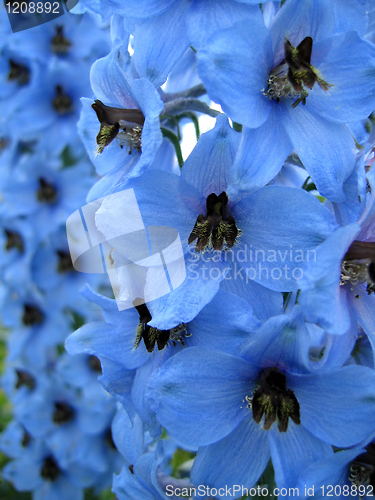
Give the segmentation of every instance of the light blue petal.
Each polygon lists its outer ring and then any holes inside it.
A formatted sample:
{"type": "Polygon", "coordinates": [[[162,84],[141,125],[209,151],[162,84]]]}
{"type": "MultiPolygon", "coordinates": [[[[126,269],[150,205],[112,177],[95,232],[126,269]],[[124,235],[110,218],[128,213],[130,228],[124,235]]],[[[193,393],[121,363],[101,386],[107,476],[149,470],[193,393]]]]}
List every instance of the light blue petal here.
{"type": "Polygon", "coordinates": [[[291,107],[291,101],[284,101],[282,108],[283,124],[295,150],[315,183],[320,194],[331,201],[338,202],[344,202],[343,183],[348,178],[355,166],[355,154],[354,141],[350,132],[346,125],[329,121],[315,114],[313,105],[309,105],[309,98],[307,97],[306,107],[300,104],[293,109],[291,107]]]}
{"type": "MultiPolygon", "coordinates": [[[[228,291],[237,295],[248,302],[251,306],[255,315],[259,320],[264,321],[273,316],[278,315],[283,313],[283,297],[281,293],[272,291],[260,285],[254,281],[247,279],[240,263],[234,263],[233,267],[231,270],[225,277],[221,284],[220,289],[228,291]]],[[[237,257],[239,261],[239,255],[237,252],[237,257]]]]}
{"type": "Polygon", "coordinates": [[[230,434],[216,443],[200,448],[194,462],[191,475],[192,482],[196,485],[204,485],[213,488],[223,488],[224,493],[227,487],[232,489],[232,494],[226,496],[222,495],[226,498],[238,498],[242,493],[242,487],[249,489],[254,485],[264,471],[270,456],[267,432],[253,420],[251,410],[248,410],[248,414],[230,434]]]}
{"type": "Polygon", "coordinates": [[[118,50],[116,46],[107,57],[97,60],[92,66],[90,75],[91,85],[96,98],[103,102],[107,106],[123,108],[125,109],[138,107],[136,102],[131,93],[130,86],[124,74],[117,61],[117,56],[118,50]]]}
{"type": "MultiPolygon", "coordinates": [[[[340,485],[347,484],[351,486],[348,479],[349,467],[350,462],[354,460],[358,456],[366,451],[364,448],[356,448],[350,450],[340,451],[328,458],[316,462],[308,467],[301,475],[298,482],[299,483],[300,491],[306,491],[306,493],[309,489],[311,494],[313,488],[315,493],[314,498],[318,499],[326,497],[322,494],[324,490],[320,488],[325,485],[325,492],[328,485],[340,485]]],[[[341,500],[344,500],[345,496],[335,496],[341,500]]]]}
{"type": "Polygon", "coordinates": [[[109,5],[111,6],[113,10],[124,17],[145,18],[153,16],[161,13],[170,8],[177,0],[127,0],[124,2],[121,0],[107,0],[109,5]]]}
{"type": "Polygon", "coordinates": [[[270,36],[268,31],[263,24],[255,21],[247,20],[236,23],[231,27],[214,33],[209,42],[204,49],[198,51],[198,71],[210,97],[221,105],[224,112],[233,120],[245,126],[252,128],[258,127],[266,121],[274,104],[261,93],[266,86],[269,73],[273,66],[273,59],[270,36]]]}
{"type": "MultiPolygon", "coordinates": [[[[187,31],[189,39],[194,49],[199,50],[202,46],[212,35],[215,31],[219,31],[232,25],[236,22],[246,19],[256,20],[262,23],[262,17],[258,2],[252,1],[256,5],[252,7],[248,5],[242,5],[231,0],[222,0],[218,2],[215,0],[205,0],[204,2],[194,1],[187,13],[186,18],[187,31]]],[[[252,3],[250,2],[241,2],[244,3],[252,3]]]]}
{"type": "Polygon", "coordinates": [[[268,120],[258,128],[254,129],[244,127],[240,145],[233,167],[229,171],[229,176],[228,196],[233,200],[237,192],[246,191],[248,195],[270,182],[280,171],[287,156],[291,153],[292,147],[290,141],[281,124],[281,118],[278,106],[274,106],[271,110],[268,120]]]}
{"type": "Polygon", "coordinates": [[[368,10],[367,0],[362,1],[352,0],[333,0],[333,6],[335,14],[335,33],[345,32],[352,29],[358,31],[359,35],[364,35],[368,24],[368,18],[367,14],[368,10]]]}
{"type": "Polygon", "coordinates": [[[307,99],[309,105],[313,111],[326,119],[346,123],[368,118],[375,106],[375,96],[373,84],[375,76],[375,46],[360,38],[356,31],[348,31],[323,40],[316,44],[313,51],[311,63],[316,68],[323,79],[333,86],[326,91],[322,90],[319,85],[315,84],[307,99]]]}
{"type": "Polygon", "coordinates": [[[369,339],[372,349],[374,360],[375,362],[375,317],[374,313],[375,309],[375,295],[369,295],[366,293],[362,293],[359,299],[355,298],[353,293],[350,301],[352,306],[352,310],[354,311],[358,322],[362,327],[369,339]]]}
{"type": "Polygon", "coordinates": [[[375,372],[371,369],[353,364],[331,373],[299,376],[288,374],[287,379],[289,388],[294,391],[300,406],[301,424],[317,437],[335,446],[342,447],[348,447],[358,444],[369,436],[375,429],[375,423],[372,417],[375,410],[375,372]]]}
{"type": "Polygon", "coordinates": [[[346,296],[347,292],[347,286],[339,286],[340,281],[342,260],[350,245],[360,230],[358,224],[354,223],[337,229],[329,238],[316,249],[314,260],[304,266],[304,274],[300,282],[301,292],[298,299],[299,303],[304,310],[307,321],[316,323],[330,333],[337,334],[344,334],[350,326],[350,320],[346,296]]]}
{"type": "Polygon", "coordinates": [[[285,37],[296,47],[304,38],[308,36],[312,37],[315,43],[333,33],[335,20],[333,10],[326,0],[287,0],[278,13],[270,27],[270,31],[272,39],[272,43],[274,54],[275,66],[281,62],[285,55],[284,44],[285,37]]]}
{"type": "Polygon", "coordinates": [[[254,387],[256,372],[247,362],[239,358],[222,353],[209,351],[199,347],[193,347],[184,350],[167,361],[160,369],[155,372],[149,382],[147,394],[151,408],[156,412],[158,420],[167,429],[171,436],[176,436],[179,441],[191,445],[202,446],[218,441],[233,431],[244,418],[248,410],[245,404],[241,407],[246,395],[249,395],[254,387]]]}
{"type": "Polygon", "coordinates": [[[134,33],[134,55],[135,67],[141,77],[148,78],[155,87],[161,86],[166,80],[168,75],[176,63],[184,54],[190,43],[186,33],[185,22],[185,15],[191,4],[191,0],[178,0],[172,8],[161,14],[156,17],[138,21],[134,33]],[[155,33],[159,33],[163,36],[155,36],[155,33]]]}
{"type": "MultiPolygon", "coordinates": [[[[299,279],[303,276],[302,268],[307,258],[311,257],[310,253],[330,235],[336,227],[333,217],[328,211],[315,197],[300,189],[276,186],[268,186],[253,193],[249,198],[244,198],[235,205],[232,211],[238,228],[242,230],[239,242],[245,255],[238,259],[247,273],[249,280],[253,279],[260,284],[276,291],[291,291],[299,288],[299,279]]],[[[234,253],[240,255],[241,249],[235,248],[234,253]]]]}
{"type": "Polygon", "coordinates": [[[183,166],[181,178],[193,186],[206,197],[212,193],[219,195],[222,192],[227,190],[228,182],[228,171],[233,164],[241,137],[242,136],[231,128],[225,115],[218,115],[214,129],[206,133],[202,134],[197,144],[183,166]]]}
{"type": "Polygon", "coordinates": [[[328,456],[332,458],[333,451],[331,446],[317,438],[301,425],[297,425],[289,419],[287,432],[283,433],[279,432],[274,424],[268,434],[272,460],[275,472],[275,478],[278,488],[291,488],[296,486],[299,475],[311,464],[328,456]]]}

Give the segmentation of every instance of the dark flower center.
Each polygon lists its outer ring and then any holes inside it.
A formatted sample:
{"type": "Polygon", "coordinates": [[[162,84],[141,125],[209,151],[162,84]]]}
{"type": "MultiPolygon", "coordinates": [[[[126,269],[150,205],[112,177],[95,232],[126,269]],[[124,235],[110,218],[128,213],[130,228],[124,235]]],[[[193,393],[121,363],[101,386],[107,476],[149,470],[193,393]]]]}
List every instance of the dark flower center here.
{"type": "Polygon", "coordinates": [[[64,402],[56,402],[54,403],[55,407],[55,410],[53,414],[53,422],[57,424],[67,423],[73,419],[75,414],[74,408],[69,405],[68,403],[64,402]]]}
{"type": "Polygon", "coordinates": [[[317,71],[310,63],[313,43],[312,37],[307,37],[295,48],[286,38],[284,43],[285,57],[271,72],[267,81],[268,87],[266,91],[263,90],[263,94],[273,100],[279,101],[283,97],[293,98],[297,97],[297,100],[293,103],[292,108],[296,107],[301,101],[304,106],[308,95],[307,89],[312,89],[316,82],[324,91],[328,91],[332,85],[324,81],[319,75],[317,71]]]}
{"type": "Polygon", "coordinates": [[[172,343],[175,347],[179,343],[185,346],[184,338],[192,336],[186,330],[186,325],[182,323],[179,325],[169,330],[162,330],[149,326],[147,322],[151,321],[152,317],[147,307],[143,302],[142,299],[136,299],[133,301],[133,305],[137,310],[140,321],[136,333],[136,339],[134,345],[134,350],[138,347],[142,339],[143,339],[148,352],[152,352],[157,344],[158,350],[162,350],[167,344],[170,339],[172,343]]]}
{"type": "Polygon", "coordinates": [[[36,306],[29,304],[25,304],[24,307],[24,312],[22,317],[22,321],[25,326],[31,326],[35,325],[40,324],[44,321],[44,315],[42,311],[36,306]]]}
{"type": "Polygon", "coordinates": [[[360,455],[353,461],[349,464],[348,478],[351,483],[357,487],[370,485],[375,487],[375,443],[370,443],[366,448],[366,452],[360,455]]]}
{"type": "Polygon", "coordinates": [[[141,140],[142,129],[144,124],[145,118],[142,112],[137,109],[127,109],[115,108],[104,105],[100,100],[95,100],[92,106],[100,123],[100,129],[96,138],[97,148],[97,153],[101,154],[106,146],[108,146],[115,138],[122,149],[125,146],[129,149],[129,154],[134,150],[141,152],[142,145],[141,140]]]}
{"type": "Polygon", "coordinates": [[[10,70],[8,74],[8,80],[11,81],[15,81],[21,86],[28,84],[30,77],[30,72],[28,68],[27,67],[17,63],[10,59],[9,60],[10,70]]]}
{"type": "Polygon", "coordinates": [[[56,29],[56,33],[51,42],[51,48],[54,53],[62,55],[68,53],[70,49],[71,45],[70,41],[64,37],[63,26],[57,26],[56,29]]]}
{"type": "Polygon", "coordinates": [[[63,115],[69,114],[73,112],[73,105],[72,101],[70,97],[64,93],[62,86],[58,85],[55,88],[55,97],[52,102],[53,107],[56,111],[58,114],[63,115]]]}
{"type": "Polygon", "coordinates": [[[57,199],[57,192],[54,186],[47,181],[43,177],[39,178],[39,183],[40,187],[37,192],[37,197],[40,202],[49,203],[54,203],[57,199]]]}
{"type": "Polygon", "coordinates": [[[105,434],[105,443],[111,448],[115,450],[117,450],[116,446],[114,442],[111,428],[108,428],[105,434]]]}
{"type": "Polygon", "coordinates": [[[88,362],[90,369],[96,372],[101,374],[102,373],[102,369],[100,360],[95,356],[94,355],[90,355],[88,361],[88,362]]]}
{"type": "MultiPolygon", "coordinates": [[[[375,243],[371,242],[363,242],[355,240],[351,245],[344,257],[341,268],[341,276],[340,285],[342,286],[348,283],[351,285],[351,289],[354,290],[354,286],[363,284],[367,282],[367,288],[366,290],[369,295],[375,292],[375,243]]],[[[359,298],[359,294],[355,296],[359,298]]]]}
{"type": "Polygon", "coordinates": [[[15,388],[18,389],[23,386],[25,386],[32,390],[35,388],[36,383],[35,379],[32,375],[25,371],[16,369],[17,378],[17,382],[16,383],[15,388]]]}
{"type": "Polygon", "coordinates": [[[7,251],[8,251],[14,248],[18,249],[18,251],[22,253],[24,249],[23,241],[19,233],[7,230],[5,230],[5,231],[7,238],[6,246],[5,247],[7,251]]]}
{"type": "Polygon", "coordinates": [[[56,480],[60,473],[61,472],[56,462],[52,456],[49,456],[45,458],[41,471],[41,477],[48,480],[52,481],[52,482],[56,480]]]}
{"type": "Polygon", "coordinates": [[[274,422],[277,420],[278,430],[281,432],[286,432],[288,427],[288,419],[291,418],[294,423],[300,425],[300,409],[299,404],[293,392],[286,387],[286,379],[285,375],[275,368],[268,368],[262,371],[259,381],[259,386],[251,397],[247,396],[248,408],[252,409],[253,417],[256,423],[260,423],[264,414],[264,430],[269,430],[274,422]]]}
{"type": "Polygon", "coordinates": [[[74,269],[70,254],[67,252],[61,251],[57,251],[58,257],[59,255],[58,268],[58,272],[61,274],[75,270],[74,269]]]}
{"type": "Polygon", "coordinates": [[[26,447],[29,443],[31,441],[31,437],[29,433],[25,430],[24,433],[23,438],[21,443],[23,447],[26,447]]]}
{"type": "Polygon", "coordinates": [[[200,214],[188,239],[188,245],[197,239],[195,247],[196,251],[203,251],[207,248],[212,248],[215,250],[221,250],[225,241],[228,248],[232,248],[237,238],[242,233],[236,226],[235,219],[230,215],[228,205],[228,195],[223,191],[218,197],[214,192],[207,197],[206,206],[207,207],[206,216],[200,214]]]}

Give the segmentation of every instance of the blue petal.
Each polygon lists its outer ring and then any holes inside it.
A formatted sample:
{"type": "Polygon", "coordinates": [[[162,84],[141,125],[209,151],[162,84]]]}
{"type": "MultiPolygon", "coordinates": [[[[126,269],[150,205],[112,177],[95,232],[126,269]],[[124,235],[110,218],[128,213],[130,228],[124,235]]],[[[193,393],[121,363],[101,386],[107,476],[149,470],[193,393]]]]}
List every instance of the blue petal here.
{"type": "Polygon", "coordinates": [[[284,44],[284,40],[286,36],[295,47],[307,36],[312,37],[315,43],[333,33],[335,20],[333,10],[326,0],[288,0],[280,10],[270,28],[275,63],[277,64],[285,57],[284,44]]]}
{"type": "Polygon", "coordinates": [[[225,493],[227,487],[232,489],[232,494],[226,495],[219,495],[228,498],[238,498],[242,493],[241,487],[250,489],[256,482],[264,471],[270,456],[267,434],[260,425],[256,424],[251,415],[251,410],[248,410],[249,414],[243,420],[230,434],[216,443],[200,448],[194,462],[191,475],[192,482],[197,485],[204,485],[213,488],[223,488],[225,493]]]}
{"type": "Polygon", "coordinates": [[[171,7],[173,3],[177,3],[177,0],[127,0],[125,3],[121,0],[107,0],[109,5],[112,7],[115,12],[125,17],[141,18],[145,18],[153,16],[161,13],[171,7]]]}
{"type": "Polygon", "coordinates": [[[247,407],[241,408],[245,396],[250,394],[254,387],[256,372],[249,364],[240,358],[217,352],[211,352],[199,347],[193,347],[184,350],[167,361],[160,369],[155,372],[149,382],[147,394],[152,409],[156,412],[158,420],[167,429],[170,434],[188,445],[205,445],[218,441],[233,431],[246,415],[247,407]],[[196,425],[199,420],[199,426],[196,425]]]}
{"type": "Polygon", "coordinates": [[[284,101],[282,108],[283,124],[295,150],[315,183],[320,194],[333,202],[344,202],[343,183],[351,173],[355,165],[355,154],[354,141],[350,132],[346,125],[329,121],[314,113],[313,106],[309,104],[309,98],[307,98],[306,106],[299,105],[292,109],[291,102],[284,101]]]}
{"type": "Polygon", "coordinates": [[[374,360],[375,362],[375,317],[374,313],[375,307],[375,295],[369,295],[366,293],[362,293],[359,299],[351,298],[352,308],[355,312],[358,322],[362,327],[369,339],[372,349],[374,360]]]}
{"type": "Polygon", "coordinates": [[[260,188],[264,186],[276,176],[281,169],[286,158],[290,153],[292,149],[292,145],[281,124],[281,118],[278,106],[274,106],[271,110],[268,120],[258,128],[254,129],[244,127],[241,142],[235,162],[229,173],[229,177],[228,196],[233,200],[237,192],[246,191],[248,195],[260,188]],[[262,147],[258,147],[261,143],[262,147]]]}
{"type": "Polygon", "coordinates": [[[290,488],[296,486],[299,475],[309,466],[313,463],[326,457],[332,458],[333,451],[331,446],[315,437],[301,425],[297,425],[289,419],[287,432],[283,433],[279,432],[275,426],[268,432],[272,461],[275,472],[275,477],[276,483],[279,488],[290,488]]]}
{"type": "Polygon", "coordinates": [[[202,134],[197,144],[183,166],[181,178],[193,186],[206,197],[212,193],[219,195],[222,192],[227,190],[228,182],[228,171],[234,162],[241,136],[231,128],[225,115],[218,115],[214,129],[206,133],[202,134]]]}
{"type": "Polygon", "coordinates": [[[198,71],[210,97],[221,105],[224,111],[231,119],[248,127],[255,128],[263,124],[267,119],[273,104],[269,99],[262,95],[262,89],[266,88],[268,75],[273,65],[273,59],[270,36],[268,31],[263,24],[255,21],[246,20],[236,23],[231,27],[215,33],[206,47],[198,52],[198,71]]]}
{"type": "MultiPolygon", "coordinates": [[[[205,2],[195,1],[192,4],[187,14],[186,19],[187,30],[190,42],[196,50],[199,50],[204,42],[208,40],[215,31],[221,30],[230,26],[237,22],[248,18],[259,22],[263,21],[257,0],[252,3],[257,4],[253,7],[236,3],[231,0],[222,0],[218,2],[215,0],[205,0],[205,2]]],[[[251,3],[249,2],[241,2],[244,3],[251,3]]]]}
{"type": "Polygon", "coordinates": [[[322,78],[332,86],[326,92],[316,83],[307,98],[309,105],[313,111],[326,119],[345,123],[367,118],[375,106],[375,95],[373,91],[373,85],[375,74],[375,46],[360,38],[357,32],[351,31],[336,35],[321,41],[314,46],[311,63],[318,69],[322,78]]]}
{"type": "MultiPolygon", "coordinates": [[[[249,198],[244,198],[235,205],[232,211],[238,228],[242,230],[240,242],[245,254],[244,258],[239,259],[249,278],[273,290],[280,291],[291,291],[299,288],[299,280],[302,276],[303,263],[309,256],[308,252],[324,241],[333,231],[336,227],[332,216],[324,206],[314,197],[300,189],[276,186],[268,186],[253,193],[249,198]]],[[[241,252],[236,249],[237,255],[241,252]]]]}
{"type": "Polygon", "coordinates": [[[156,17],[138,21],[134,33],[134,55],[135,67],[141,77],[148,78],[155,87],[161,86],[166,80],[170,71],[176,63],[184,54],[190,43],[186,33],[185,22],[185,15],[191,4],[191,0],[178,0],[172,8],[161,14],[156,17]],[[155,33],[162,33],[162,36],[155,37],[155,33]]]}
{"type": "Polygon", "coordinates": [[[299,376],[287,374],[288,386],[294,391],[300,407],[301,424],[317,437],[322,440],[339,447],[348,447],[358,444],[369,436],[375,429],[375,423],[372,417],[375,410],[375,371],[368,368],[356,365],[344,367],[340,370],[331,373],[312,375],[303,375],[299,376]]]}
{"type": "Polygon", "coordinates": [[[325,242],[316,249],[314,262],[307,263],[304,267],[304,274],[300,282],[301,292],[298,300],[304,311],[308,322],[316,323],[330,333],[337,334],[345,333],[350,325],[345,286],[339,286],[341,273],[341,263],[346,252],[359,231],[359,225],[355,223],[337,229],[325,242]]]}
{"type": "Polygon", "coordinates": [[[248,302],[251,306],[255,315],[259,320],[264,321],[273,316],[283,313],[283,297],[281,293],[272,291],[260,285],[254,281],[247,279],[240,264],[234,263],[233,269],[227,274],[221,284],[220,288],[237,295],[248,302]]]}
{"type": "MultiPolygon", "coordinates": [[[[328,458],[318,461],[307,468],[301,475],[299,479],[300,490],[306,489],[311,491],[313,487],[315,491],[315,498],[325,498],[322,494],[321,486],[336,485],[348,484],[351,485],[348,480],[349,464],[358,456],[366,451],[365,449],[358,448],[349,450],[340,451],[328,458]]],[[[340,496],[340,500],[344,498],[340,496]]]]}
{"type": "Polygon", "coordinates": [[[124,74],[117,61],[117,57],[118,49],[115,47],[108,56],[96,61],[92,67],[90,76],[92,88],[97,99],[101,100],[105,105],[123,108],[138,108],[137,104],[131,93],[130,86],[124,74]]]}

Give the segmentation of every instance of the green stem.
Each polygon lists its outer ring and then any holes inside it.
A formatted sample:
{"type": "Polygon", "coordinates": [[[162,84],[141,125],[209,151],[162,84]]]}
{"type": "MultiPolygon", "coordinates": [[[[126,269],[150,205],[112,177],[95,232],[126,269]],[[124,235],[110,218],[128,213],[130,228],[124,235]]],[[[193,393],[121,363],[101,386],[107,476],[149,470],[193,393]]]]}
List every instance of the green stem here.
{"type": "Polygon", "coordinates": [[[161,130],[163,137],[167,138],[173,145],[175,149],[178,162],[180,168],[181,170],[184,163],[184,161],[182,155],[182,153],[180,143],[177,136],[170,130],[166,128],[162,127],[161,126],[161,130]]]}

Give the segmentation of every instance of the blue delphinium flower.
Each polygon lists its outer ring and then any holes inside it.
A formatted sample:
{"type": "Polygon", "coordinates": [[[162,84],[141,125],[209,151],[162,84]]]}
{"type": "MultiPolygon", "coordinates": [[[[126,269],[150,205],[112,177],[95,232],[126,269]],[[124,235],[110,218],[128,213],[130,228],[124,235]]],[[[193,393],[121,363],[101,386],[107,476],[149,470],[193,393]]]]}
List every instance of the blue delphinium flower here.
{"type": "Polygon", "coordinates": [[[301,492],[305,492],[304,498],[313,497],[317,499],[325,498],[331,491],[338,500],[343,500],[349,496],[352,498],[373,498],[374,494],[374,484],[375,480],[374,473],[374,460],[375,454],[374,443],[370,443],[364,448],[355,448],[348,450],[338,452],[328,459],[318,461],[306,469],[301,475],[299,479],[299,487],[301,492]],[[307,491],[310,495],[305,495],[307,491]]]}
{"type": "MultiPolygon", "coordinates": [[[[362,195],[362,202],[358,200],[357,177],[349,179],[348,192],[351,192],[352,201],[350,205],[345,207],[335,207],[342,225],[321,246],[317,248],[316,261],[313,265],[307,264],[303,277],[300,282],[301,290],[298,300],[304,310],[307,320],[316,323],[332,334],[343,334],[355,325],[359,324],[367,334],[374,350],[373,336],[374,326],[374,316],[373,312],[375,305],[374,285],[375,277],[373,270],[374,264],[375,232],[374,228],[375,214],[375,197],[372,193],[366,204],[366,195],[362,195]]],[[[374,174],[371,169],[367,176],[370,186],[374,186],[374,174]]]]}
{"type": "Polygon", "coordinates": [[[55,57],[63,59],[73,64],[87,60],[94,62],[97,58],[102,57],[110,51],[110,39],[108,30],[98,28],[90,14],[79,16],[66,15],[45,24],[35,27],[31,30],[25,30],[24,32],[15,34],[9,38],[9,47],[20,55],[28,57],[31,60],[36,60],[44,64],[50,63],[51,59],[55,57]]]}
{"type": "Polygon", "coordinates": [[[227,26],[240,19],[254,17],[261,19],[261,14],[256,1],[240,2],[229,0],[222,0],[220,3],[210,0],[203,3],[196,0],[160,1],[145,0],[139,3],[133,1],[125,3],[115,0],[106,0],[104,5],[108,5],[113,11],[125,17],[127,30],[134,35],[135,54],[134,52],[135,66],[140,76],[147,78],[157,87],[163,84],[175,64],[183,55],[191,43],[196,48],[201,41],[215,31],[227,26]],[[161,36],[154,36],[157,32],[161,36]],[[245,3],[254,5],[244,5],[245,3]]]}
{"type": "Polygon", "coordinates": [[[80,98],[91,93],[88,75],[89,71],[89,63],[81,61],[79,67],[81,72],[77,75],[76,67],[63,60],[54,60],[45,70],[40,72],[37,84],[33,86],[32,92],[22,89],[19,93],[17,100],[12,107],[8,121],[14,135],[21,140],[30,139],[40,139],[43,145],[43,149],[57,155],[70,143],[76,141],[76,134],[72,134],[81,110],[80,98]]]}
{"type": "MultiPolygon", "coordinates": [[[[232,171],[232,181],[237,184],[237,191],[257,187],[271,180],[279,171],[287,155],[294,149],[307,169],[321,194],[333,201],[344,201],[342,185],[354,167],[354,142],[346,123],[366,118],[375,107],[375,96],[373,89],[375,47],[358,35],[355,15],[352,24],[345,16],[341,19],[341,10],[335,11],[334,4],[321,1],[307,2],[288,0],[274,19],[268,31],[262,23],[247,20],[215,33],[203,49],[198,51],[198,70],[211,98],[220,103],[224,111],[234,120],[245,126],[238,157],[232,171]],[[253,140],[263,145],[253,155],[247,155],[247,149],[253,140]]],[[[358,11],[362,12],[364,8],[357,4],[358,11]]]]}
{"type": "MultiPolygon", "coordinates": [[[[325,373],[303,373],[294,365],[292,355],[285,366],[283,352],[276,346],[269,357],[268,337],[263,344],[259,335],[255,363],[250,349],[241,357],[195,348],[186,349],[169,360],[154,374],[148,385],[148,397],[158,419],[171,435],[181,442],[191,446],[200,446],[192,471],[191,480],[196,485],[203,484],[218,488],[227,486],[242,485],[249,488],[259,479],[271,455],[275,473],[277,487],[294,487],[301,472],[314,462],[332,455],[331,445],[343,447],[352,446],[367,438],[374,429],[372,417],[375,403],[374,380],[375,372],[365,367],[351,366],[325,373]],[[350,394],[352,404],[348,406],[347,401],[350,394]]],[[[285,343],[283,348],[290,349],[289,344],[285,343]]]]}
{"type": "Polygon", "coordinates": [[[162,135],[160,129],[159,116],[163,108],[163,104],[155,88],[145,78],[138,78],[129,83],[119,63],[118,58],[119,49],[116,45],[108,56],[99,60],[93,65],[91,73],[91,83],[96,100],[82,99],[83,110],[78,125],[79,132],[91,160],[95,166],[99,175],[114,171],[116,183],[126,174],[134,170],[133,175],[139,174],[145,167],[152,162],[158,149],[162,142],[162,135]]]}
{"type": "MultiPolygon", "coordinates": [[[[301,190],[276,186],[268,186],[248,196],[245,192],[242,198],[228,198],[226,192],[230,186],[228,180],[228,172],[237,151],[240,135],[231,129],[225,117],[219,116],[215,129],[203,135],[185,163],[180,177],[163,172],[147,172],[123,185],[119,185],[115,190],[133,189],[145,226],[168,226],[178,230],[186,260],[186,278],[183,284],[166,296],[165,319],[172,315],[177,303],[180,311],[179,322],[189,321],[209,302],[218,290],[220,283],[229,272],[242,273],[250,287],[252,280],[272,290],[284,291],[298,288],[300,262],[308,258],[307,253],[328,236],[336,226],[331,215],[316,198],[301,190]]],[[[118,227],[124,227],[128,215],[119,195],[114,202],[110,197],[104,200],[95,217],[97,227],[107,238],[118,253],[126,257],[136,250],[127,239],[126,245],[122,244],[120,237],[114,240],[118,235],[118,227]]]]}

